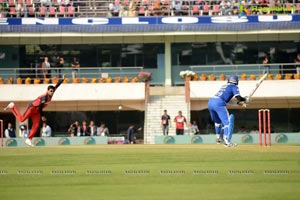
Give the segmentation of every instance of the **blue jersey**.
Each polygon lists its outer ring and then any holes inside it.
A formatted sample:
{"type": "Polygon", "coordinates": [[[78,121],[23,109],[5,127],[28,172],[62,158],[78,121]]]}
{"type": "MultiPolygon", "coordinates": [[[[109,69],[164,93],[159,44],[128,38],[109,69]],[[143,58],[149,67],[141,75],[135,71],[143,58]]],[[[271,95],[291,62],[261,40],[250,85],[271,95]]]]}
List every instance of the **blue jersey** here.
{"type": "Polygon", "coordinates": [[[232,98],[233,97],[239,95],[240,95],[239,88],[238,89],[237,85],[230,83],[227,84],[222,86],[219,91],[215,94],[215,97],[219,97],[221,99],[225,102],[228,103],[232,98]]]}

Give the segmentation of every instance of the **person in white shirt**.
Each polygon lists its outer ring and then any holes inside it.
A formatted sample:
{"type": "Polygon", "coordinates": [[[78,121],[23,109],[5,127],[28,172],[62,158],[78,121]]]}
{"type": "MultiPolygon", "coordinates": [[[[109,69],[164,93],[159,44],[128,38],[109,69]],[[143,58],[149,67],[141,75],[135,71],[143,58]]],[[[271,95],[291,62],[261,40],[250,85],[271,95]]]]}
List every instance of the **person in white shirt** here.
{"type": "Polygon", "coordinates": [[[51,137],[52,135],[52,130],[50,126],[46,124],[48,123],[44,122],[43,121],[43,125],[41,131],[41,136],[44,137],[51,137]]]}
{"type": "Polygon", "coordinates": [[[27,126],[28,125],[22,124],[19,126],[21,133],[21,137],[26,138],[29,136],[29,130],[27,126]]]}
{"type": "Polygon", "coordinates": [[[42,64],[42,68],[43,76],[44,80],[45,78],[49,78],[51,77],[50,72],[51,74],[50,65],[50,64],[48,60],[48,57],[44,57],[44,62],[42,64]]]}
{"type": "Polygon", "coordinates": [[[106,123],[101,122],[100,126],[97,128],[97,136],[107,136],[109,133],[109,131],[105,124],[106,123]]]}

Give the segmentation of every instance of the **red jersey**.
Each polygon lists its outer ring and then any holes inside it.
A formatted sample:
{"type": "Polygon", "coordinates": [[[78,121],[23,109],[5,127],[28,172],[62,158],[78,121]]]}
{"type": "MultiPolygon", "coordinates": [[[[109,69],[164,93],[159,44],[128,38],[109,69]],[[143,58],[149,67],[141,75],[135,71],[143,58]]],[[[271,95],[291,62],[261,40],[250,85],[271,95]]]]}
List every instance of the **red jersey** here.
{"type": "Polygon", "coordinates": [[[179,116],[179,115],[175,117],[176,127],[176,129],[184,129],[184,123],[186,123],[186,118],[183,116],[179,116]]]}
{"type": "Polygon", "coordinates": [[[31,102],[31,105],[35,107],[40,107],[40,105],[43,109],[44,108],[48,105],[46,104],[52,100],[52,96],[51,98],[47,93],[45,94],[44,94],[38,97],[38,98],[31,102]]]}
{"type": "MultiPolygon", "coordinates": [[[[39,109],[39,111],[42,117],[43,116],[44,116],[43,112],[43,108],[44,108],[48,105],[46,104],[52,100],[52,97],[47,94],[47,91],[45,94],[41,95],[30,103],[29,106],[29,107],[32,106],[38,109],[39,109]]],[[[59,86],[60,86],[63,81],[63,79],[62,79],[54,86],[54,90],[53,94],[54,96],[54,93],[59,86]]]]}

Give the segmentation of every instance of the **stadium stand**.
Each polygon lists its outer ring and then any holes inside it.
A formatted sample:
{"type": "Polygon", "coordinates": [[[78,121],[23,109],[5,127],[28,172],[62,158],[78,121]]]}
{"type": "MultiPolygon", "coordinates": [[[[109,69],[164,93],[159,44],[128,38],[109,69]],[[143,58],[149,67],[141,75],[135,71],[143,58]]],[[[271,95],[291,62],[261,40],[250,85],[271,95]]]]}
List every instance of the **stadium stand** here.
{"type": "MultiPolygon", "coordinates": [[[[233,15],[239,14],[231,11],[239,9],[239,4],[236,0],[226,1],[226,10],[224,7],[224,2],[220,1],[206,0],[208,1],[196,0],[198,1],[190,0],[173,1],[167,0],[76,0],[72,1],[58,0],[53,0],[48,4],[41,3],[40,1],[34,0],[1,0],[0,2],[3,10],[7,9],[6,17],[28,17],[33,16],[64,17],[112,17],[109,14],[109,5],[112,3],[117,6],[118,13],[113,15],[117,17],[138,16],[166,16],[187,15],[191,16],[196,15],[233,15]],[[175,13],[175,3],[180,1],[181,7],[178,11],[177,7],[175,13]],[[46,5],[46,11],[47,15],[42,12],[40,8],[46,5]],[[33,12],[32,6],[34,8],[35,14],[31,13],[33,12]],[[22,13],[19,12],[20,8],[22,8],[22,13]],[[65,9],[60,8],[62,5],[65,9]],[[26,14],[30,11],[30,15],[26,14]],[[74,8],[67,8],[70,6],[74,8]]],[[[280,5],[284,5],[286,9],[283,10],[282,13],[299,13],[300,3],[289,0],[280,0],[280,5]]],[[[251,10],[251,6],[256,6],[261,8],[272,7],[277,5],[274,0],[269,0],[265,1],[250,1],[245,7],[251,10]]],[[[252,14],[272,14],[272,10],[270,11],[253,11],[252,14]]]]}

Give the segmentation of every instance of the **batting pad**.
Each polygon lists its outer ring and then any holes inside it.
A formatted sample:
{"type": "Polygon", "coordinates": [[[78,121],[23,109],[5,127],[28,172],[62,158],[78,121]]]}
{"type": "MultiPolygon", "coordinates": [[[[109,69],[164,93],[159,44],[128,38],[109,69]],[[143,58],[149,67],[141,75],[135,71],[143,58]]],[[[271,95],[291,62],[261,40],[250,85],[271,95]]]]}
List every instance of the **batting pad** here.
{"type": "Polygon", "coordinates": [[[228,134],[228,141],[231,141],[232,136],[234,128],[234,115],[232,114],[229,115],[229,119],[228,134]]]}

